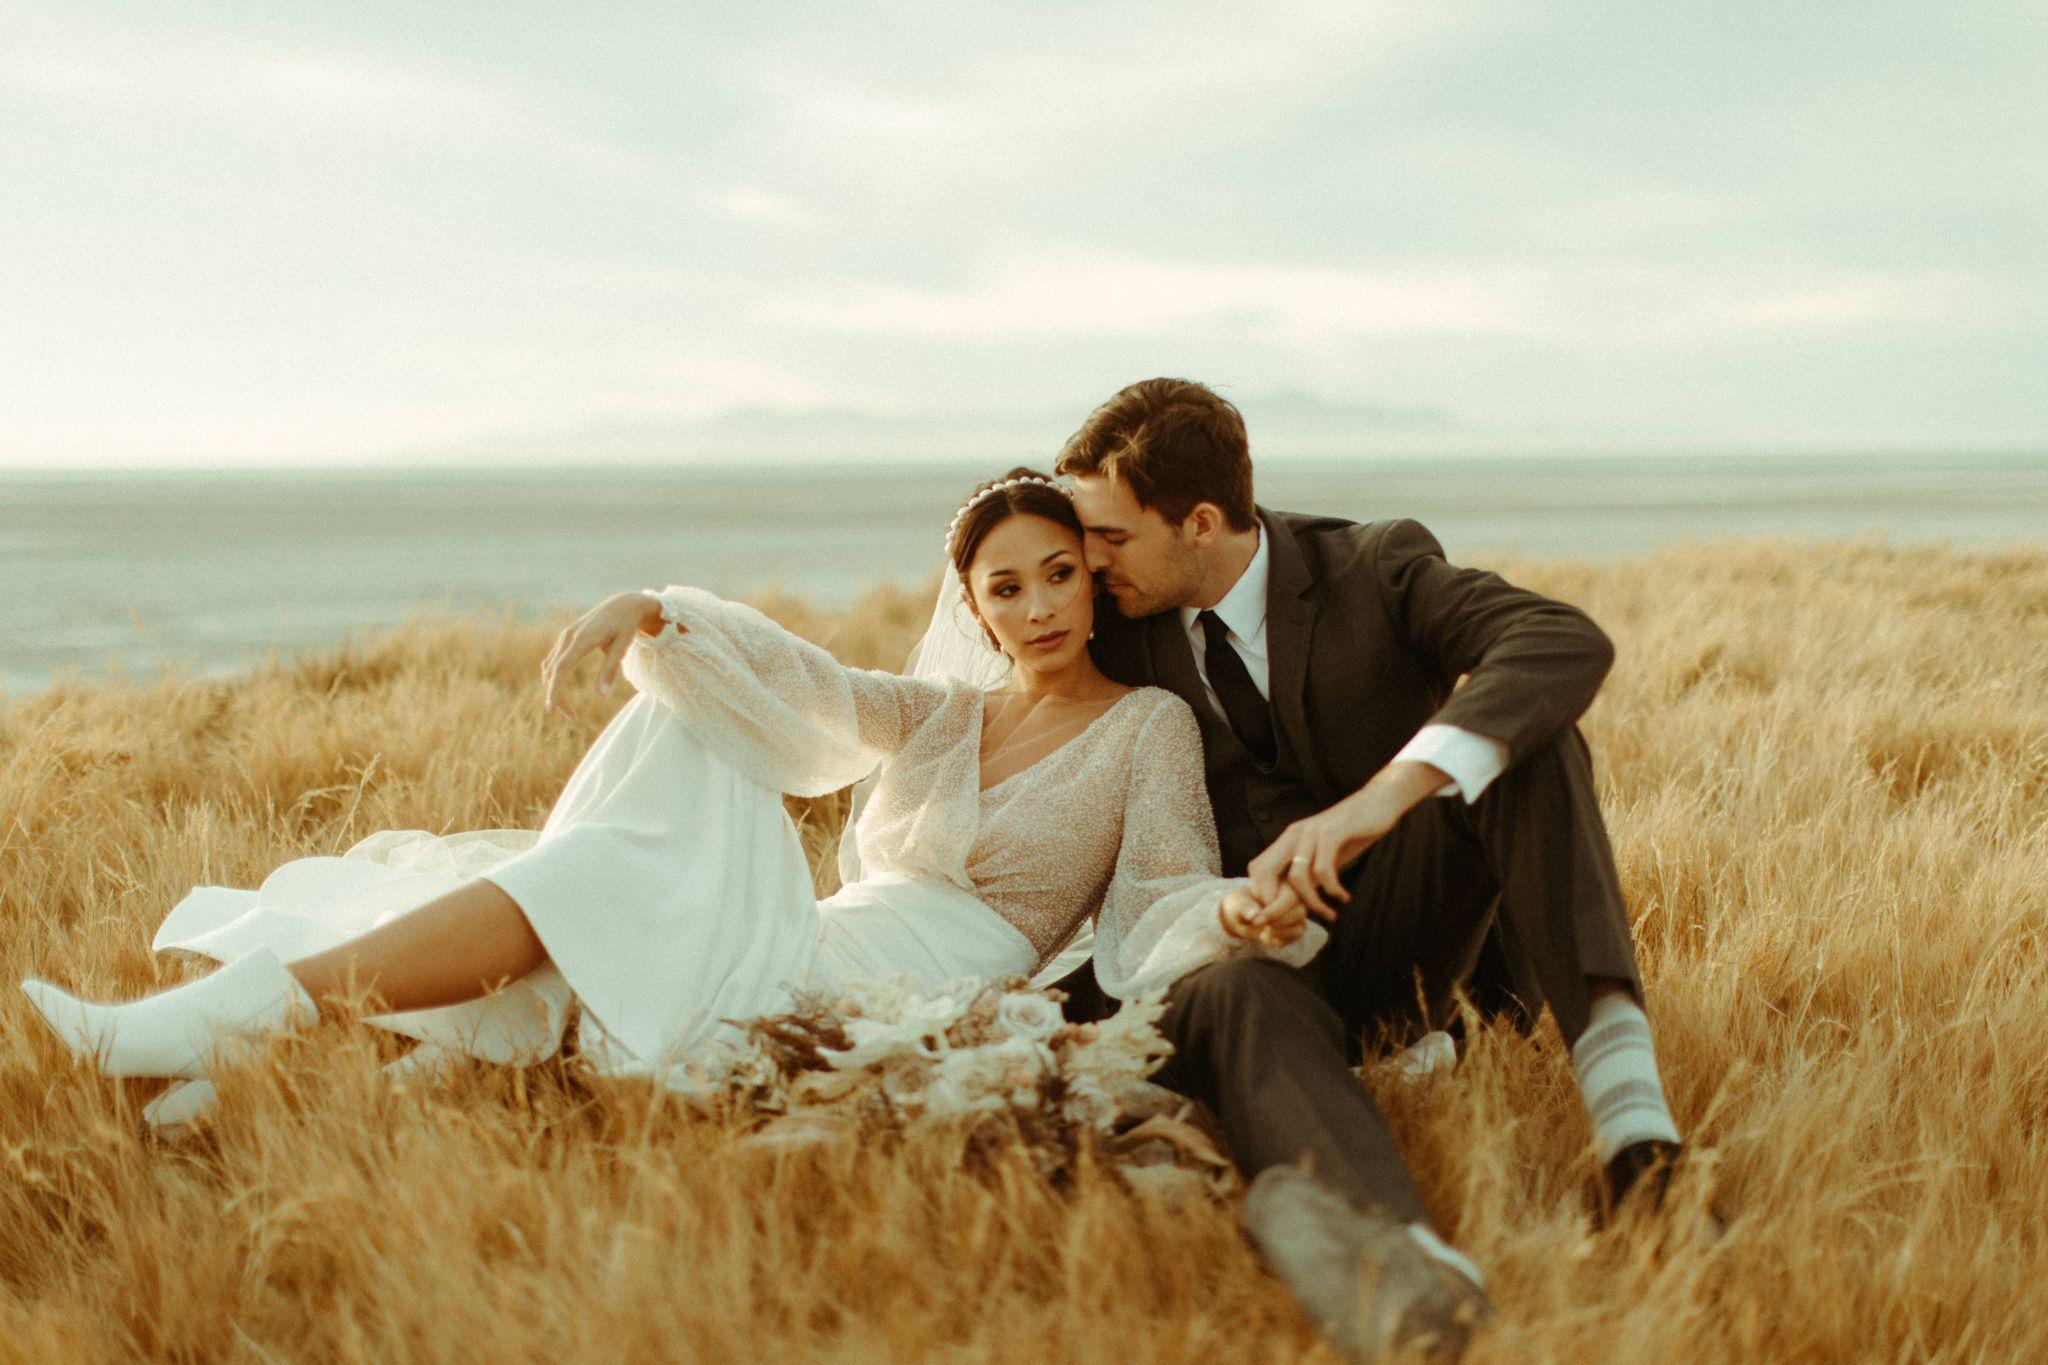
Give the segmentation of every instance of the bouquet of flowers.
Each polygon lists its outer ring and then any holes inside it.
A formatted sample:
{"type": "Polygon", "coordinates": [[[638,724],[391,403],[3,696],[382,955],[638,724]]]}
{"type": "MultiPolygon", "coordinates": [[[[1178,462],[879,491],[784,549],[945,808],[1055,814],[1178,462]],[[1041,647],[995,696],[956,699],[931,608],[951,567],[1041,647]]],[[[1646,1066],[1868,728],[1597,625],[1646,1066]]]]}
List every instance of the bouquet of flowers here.
{"type": "Polygon", "coordinates": [[[749,1142],[797,1146],[842,1132],[907,1132],[924,1125],[958,1125],[967,1131],[970,1159],[1010,1147],[1024,1151],[1043,1175],[1065,1178],[1084,1149],[1091,1148],[1132,1187],[1163,1193],[1199,1189],[1221,1194],[1235,1183],[1233,1168],[1190,1117],[1193,1105],[1147,1079],[1172,1051],[1155,1024],[1165,1004],[1157,997],[1133,1001],[1100,1023],[1070,1024],[1062,1016],[1058,991],[1028,988],[1023,978],[958,981],[935,993],[903,979],[799,992],[788,1013],[735,1022],[742,1036],[704,1048],[672,1083],[698,1108],[755,1123],[749,1142]]]}

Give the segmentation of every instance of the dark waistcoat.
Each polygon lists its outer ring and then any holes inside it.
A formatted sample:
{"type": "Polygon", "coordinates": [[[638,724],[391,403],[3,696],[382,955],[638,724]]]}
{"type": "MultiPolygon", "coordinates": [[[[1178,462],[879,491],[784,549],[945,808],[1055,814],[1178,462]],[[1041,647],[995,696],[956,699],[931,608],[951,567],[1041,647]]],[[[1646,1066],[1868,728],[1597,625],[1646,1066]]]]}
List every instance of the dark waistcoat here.
{"type": "Polygon", "coordinates": [[[1326,804],[1315,796],[1302,775],[1301,766],[1289,743],[1282,736],[1273,765],[1262,764],[1237,738],[1233,729],[1205,700],[1193,708],[1203,733],[1207,784],[1216,818],[1225,875],[1244,876],[1246,864],[1275,840],[1292,822],[1318,812],[1326,804]]]}

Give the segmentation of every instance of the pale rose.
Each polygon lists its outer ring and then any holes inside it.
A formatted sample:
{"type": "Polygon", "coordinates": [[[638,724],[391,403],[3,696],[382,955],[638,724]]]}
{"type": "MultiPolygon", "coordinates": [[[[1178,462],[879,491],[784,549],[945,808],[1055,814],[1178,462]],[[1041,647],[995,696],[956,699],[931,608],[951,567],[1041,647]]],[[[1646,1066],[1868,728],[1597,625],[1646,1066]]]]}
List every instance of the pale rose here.
{"type": "Polygon", "coordinates": [[[1049,1039],[1063,1027],[1065,1021],[1057,1003],[1043,995],[1028,993],[1012,993],[1002,996],[996,1017],[1001,1031],[1010,1036],[1038,1041],[1049,1039]]]}

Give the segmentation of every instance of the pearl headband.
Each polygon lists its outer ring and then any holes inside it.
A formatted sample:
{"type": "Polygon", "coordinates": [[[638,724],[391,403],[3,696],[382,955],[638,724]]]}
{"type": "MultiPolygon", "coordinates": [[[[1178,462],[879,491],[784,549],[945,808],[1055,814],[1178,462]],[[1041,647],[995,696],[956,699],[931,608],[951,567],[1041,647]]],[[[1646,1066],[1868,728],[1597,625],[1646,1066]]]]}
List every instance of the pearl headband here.
{"type": "Polygon", "coordinates": [[[956,536],[963,521],[975,507],[1013,488],[1029,485],[1044,486],[1071,500],[1073,488],[1063,480],[1036,476],[1020,476],[995,483],[972,496],[956,513],[949,524],[945,539],[945,553],[950,562],[953,557],[956,536]]]}

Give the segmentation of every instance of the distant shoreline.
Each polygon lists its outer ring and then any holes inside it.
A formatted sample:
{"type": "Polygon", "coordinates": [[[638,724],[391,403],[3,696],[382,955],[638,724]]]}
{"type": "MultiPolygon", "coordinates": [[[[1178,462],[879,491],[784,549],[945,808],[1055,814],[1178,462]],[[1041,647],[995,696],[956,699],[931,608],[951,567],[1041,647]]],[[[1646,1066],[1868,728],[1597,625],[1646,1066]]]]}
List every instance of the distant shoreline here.
{"type": "MultiPolygon", "coordinates": [[[[1002,466],[897,462],[857,467],[523,467],[507,470],[80,473],[0,476],[0,580],[16,587],[0,596],[0,688],[18,698],[44,688],[68,668],[93,679],[117,661],[129,676],[153,675],[166,658],[220,676],[270,650],[332,643],[357,630],[389,627],[420,611],[552,613],[580,608],[621,588],[684,581],[737,597],[773,590],[835,610],[881,584],[926,585],[940,569],[942,529],[967,490],[1002,466]]],[[[2048,461],[1987,456],[1943,461],[1827,457],[1576,459],[1272,461],[1259,470],[1263,504],[1365,520],[1412,516],[1431,529],[1453,561],[1478,564],[1568,558],[1607,563],[1679,542],[1788,536],[1824,544],[1882,536],[1895,545],[1944,544],[1960,550],[2029,549],[2048,527],[2048,461]]]]}
{"type": "MultiPolygon", "coordinates": [[[[267,664],[272,649],[282,666],[374,642],[397,631],[443,632],[452,627],[471,626],[483,634],[545,631],[541,618],[565,615],[572,608],[505,601],[456,606],[446,602],[418,605],[395,619],[343,622],[338,629],[321,635],[274,641],[235,657],[201,662],[164,652],[140,669],[129,660],[108,658],[95,673],[79,667],[69,679],[54,674],[39,685],[25,688],[0,687],[0,703],[19,703],[59,685],[148,688],[162,681],[170,670],[217,682],[244,682],[267,664]],[[117,678],[109,674],[118,661],[126,671],[117,678]]],[[[826,605],[773,584],[733,590],[727,595],[773,605],[775,610],[818,623],[862,615],[858,607],[884,605],[884,615],[912,614],[921,626],[929,607],[929,581],[884,580],[861,585],[851,602],[826,605]]],[[[2048,558],[2048,537],[2005,544],[1954,544],[1896,539],[1879,533],[1845,538],[1819,538],[1798,543],[1818,560],[1864,546],[1906,554],[1935,552],[1967,562],[2006,556],[2048,558]]],[[[1652,562],[1668,552],[1687,556],[1714,545],[1764,552],[1783,537],[1684,539],[1633,556],[1652,562]]],[[[1599,573],[1613,568],[1583,556],[1519,556],[1502,566],[1520,581],[1525,573],[1542,574],[1547,568],[1589,563],[1599,573]]],[[[902,653],[861,640],[851,642],[859,666],[895,668],[902,653]]]]}

